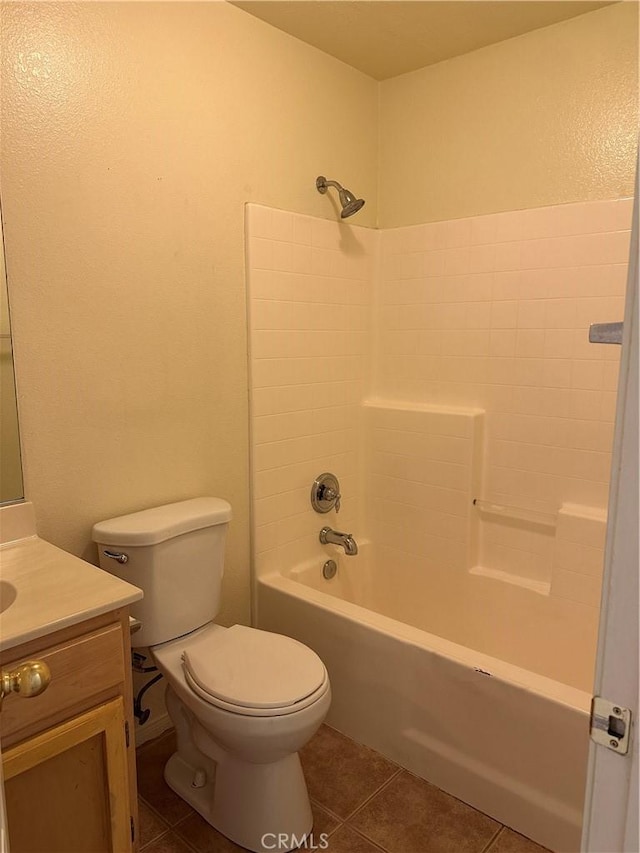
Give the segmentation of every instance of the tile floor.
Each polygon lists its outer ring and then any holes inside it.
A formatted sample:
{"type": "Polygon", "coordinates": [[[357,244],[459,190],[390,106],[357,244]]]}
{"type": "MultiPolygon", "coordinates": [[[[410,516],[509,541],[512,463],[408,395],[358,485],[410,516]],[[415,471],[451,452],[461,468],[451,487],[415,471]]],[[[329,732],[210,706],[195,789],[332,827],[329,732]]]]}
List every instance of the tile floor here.
{"type": "MultiPolygon", "coordinates": [[[[300,754],[314,812],[314,836],[318,845],[321,833],[328,833],[327,853],[486,853],[546,853],[543,848],[399,767],[372,750],[358,744],[324,724],[300,754]]],[[[163,780],[163,766],[175,748],[174,734],[169,732],[139,748],[137,752],[141,850],[145,853],[232,853],[243,850],[216,831],[172,791],[163,780]]]]}

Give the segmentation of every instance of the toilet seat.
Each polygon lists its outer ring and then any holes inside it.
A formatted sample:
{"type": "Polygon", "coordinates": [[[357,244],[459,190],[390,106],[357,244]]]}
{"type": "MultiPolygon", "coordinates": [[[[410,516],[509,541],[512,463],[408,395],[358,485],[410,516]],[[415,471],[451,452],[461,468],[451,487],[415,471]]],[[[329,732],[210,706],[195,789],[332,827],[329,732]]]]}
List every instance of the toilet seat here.
{"type": "Polygon", "coordinates": [[[239,625],[221,631],[217,625],[199,632],[196,637],[182,637],[182,667],[188,687],[207,703],[232,713],[251,716],[279,716],[294,713],[318,701],[328,689],[328,674],[320,658],[310,649],[292,638],[239,625]]]}

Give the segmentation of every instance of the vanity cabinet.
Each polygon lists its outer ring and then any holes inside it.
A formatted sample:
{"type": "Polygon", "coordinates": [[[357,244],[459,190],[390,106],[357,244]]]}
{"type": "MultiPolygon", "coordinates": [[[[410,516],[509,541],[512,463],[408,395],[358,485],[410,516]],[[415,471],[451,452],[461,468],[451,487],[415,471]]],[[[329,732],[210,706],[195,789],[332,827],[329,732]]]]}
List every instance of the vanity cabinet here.
{"type": "Polygon", "coordinates": [[[26,698],[11,694],[4,699],[0,713],[2,757],[10,853],[126,853],[137,850],[137,810],[128,611],[123,608],[5,651],[2,656],[2,670],[11,670],[28,660],[45,661],[51,673],[50,685],[39,695],[26,698]]]}

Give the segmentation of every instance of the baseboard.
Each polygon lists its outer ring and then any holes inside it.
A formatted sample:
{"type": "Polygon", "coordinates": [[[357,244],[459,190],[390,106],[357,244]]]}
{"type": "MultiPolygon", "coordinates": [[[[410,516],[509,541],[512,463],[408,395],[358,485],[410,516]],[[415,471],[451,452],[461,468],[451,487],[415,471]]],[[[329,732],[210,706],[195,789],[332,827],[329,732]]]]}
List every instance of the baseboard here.
{"type": "Polygon", "coordinates": [[[136,748],[147,742],[159,736],[172,727],[173,724],[167,712],[150,721],[142,726],[136,724],[135,735],[136,748]]]}

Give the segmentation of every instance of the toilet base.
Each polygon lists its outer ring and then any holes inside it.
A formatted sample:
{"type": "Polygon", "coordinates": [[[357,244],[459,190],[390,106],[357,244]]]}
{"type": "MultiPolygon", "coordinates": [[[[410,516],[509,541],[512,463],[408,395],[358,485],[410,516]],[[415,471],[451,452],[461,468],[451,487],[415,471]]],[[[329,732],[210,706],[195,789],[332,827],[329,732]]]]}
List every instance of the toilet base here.
{"type": "Polygon", "coordinates": [[[166,692],[167,708],[176,728],[177,749],[165,766],[164,777],[168,785],[210,824],[229,839],[255,853],[285,853],[300,846],[312,829],[313,819],[306,786],[298,754],[294,752],[269,763],[249,762],[223,749],[178,698],[170,685],[166,692]]]}
{"type": "Polygon", "coordinates": [[[201,766],[197,767],[185,761],[177,751],[165,765],[164,777],[169,786],[210,824],[229,839],[255,853],[284,853],[298,847],[311,832],[313,820],[305,783],[298,755],[294,754],[272,764],[251,764],[225,755],[217,762],[215,774],[204,773],[201,766]],[[194,779],[200,785],[194,786],[194,779]]]}

